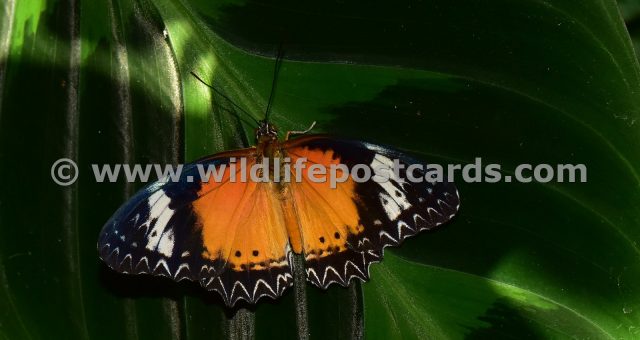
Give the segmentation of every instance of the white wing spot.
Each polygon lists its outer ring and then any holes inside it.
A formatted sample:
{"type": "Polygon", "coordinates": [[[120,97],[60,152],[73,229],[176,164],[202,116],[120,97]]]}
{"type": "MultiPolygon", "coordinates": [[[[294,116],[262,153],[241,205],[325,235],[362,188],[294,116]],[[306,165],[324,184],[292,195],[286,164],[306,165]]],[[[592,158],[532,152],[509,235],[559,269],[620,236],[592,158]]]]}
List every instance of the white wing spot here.
{"type": "Polygon", "coordinates": [[[169,230],[165,232],[166,227],[174,212],[175,211],[168,207],[171,200],[169,197],[164,194],[163,190],[159,190],[147,199],[151,207],[148,219],[146,223],[152,223],[155,219],[155,223],[148,235],[146,249],[153,251],[157,249],[162,254],[170,257],[173,251],[174,243],[173,230],[169,230]]]}
{"type": "Polygon", "coordinates": [[[384,193],[380,193],[380,201],[386,213],[390,220],[394,220],[400,215],[401,211],[401,210],[398,204],[388,195],[384,193]]]}
{"type": "Polygon", "coordinates": [[[172,255],[175,242],[174,237],[173,229],[170,229],[164,233],[159,242],[157,248],[158,252],[167,257],[171,257],[172,255]]]}
{"type": "Polygon", "coordinates": [[[411,206],[401,185],[404,181],[395,174],[391,169],[393,165],[393,161],[387,157],[377,153],[370,165],[372,169],[374,169],[375,174],[384,178],[383,172],[389,177],[389,181],[382,181],[377,183],[386,191],[380,194],[380,200],[389,219],[393,221],[397,219],[401,212],[410,208],[411,206]]]}

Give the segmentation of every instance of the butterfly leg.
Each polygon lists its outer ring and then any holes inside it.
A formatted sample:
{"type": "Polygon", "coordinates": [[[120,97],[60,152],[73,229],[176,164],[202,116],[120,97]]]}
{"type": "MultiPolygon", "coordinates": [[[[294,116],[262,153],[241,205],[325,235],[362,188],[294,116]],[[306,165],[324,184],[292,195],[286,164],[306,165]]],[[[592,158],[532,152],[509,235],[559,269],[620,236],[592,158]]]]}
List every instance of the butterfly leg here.
{"type": "Polygon", "coordinates": [[[288,131],[285,137],[285,140],[289,140],[289,139],[291,135],[300,134],[305,134],[312,130],[315,125],[316,125],[316,121],[313,121],[311,125],[308,129],[301,131],[288,131]]]}

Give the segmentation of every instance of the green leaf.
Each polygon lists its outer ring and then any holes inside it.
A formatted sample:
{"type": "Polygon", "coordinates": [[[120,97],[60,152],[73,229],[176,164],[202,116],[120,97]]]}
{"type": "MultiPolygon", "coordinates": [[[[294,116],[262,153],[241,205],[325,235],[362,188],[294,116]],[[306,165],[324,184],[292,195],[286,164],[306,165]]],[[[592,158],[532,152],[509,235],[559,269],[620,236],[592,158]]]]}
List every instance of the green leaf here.
{"type": "Polygon", "coordinates": [[[633,338],[640,332],[639,125],[640,68],[615,1],[476,1],[326,2],[321,3],[184,0],[105,0],[29,1],[3,0],[0,10],[0,151],[0,251],[0,338],[169,338],[270,337],[357,338],[447,338],[520,337],[633,338]],[[325,292],[309,286],[276,301],[229,312],[215,295],[190,284],[148,277],[124,277],[107,269],[98,259],[94,243],[105,220],[141,185],[123,183],[96,183],[91,174],[91,163],[177,163],[254,143],[251,118],[189,74],[195,72],[255,118],[261,120],[270,90],[276,45],[285,45],[285,56],[277,86],[272,118],[281,131],[302,130],[317,120],[316,132],[327,132],[394,146],[425,161],[443,163],[499,163],[510,176],[519,163],[586,164],[588,183],[458,183],[462,204],[458,217],[440,230],[409,239],[398,249],[387,249],[384,262],[371,266],[371,282],[345,289],[334,286],[325,292]],[[75,185],[63,188],[50,180],[50,165],[61,156],[77,160],[81,175],[75,185]]]}
{"type": "Polygon", "coordinates": [[[632,42],[637,56],[640,49],[640,1],[636,0],[619,0],[618,3],[622,14],[631,37],[632,42]]]}
{"type": "Polygon", "coordinates": [[[625,21],[630,21],[636,19],[640,13],[640,2],[636,0],[618,0],[617,2],[619,6],[622,15],[625,21]]]}
{"type": "Polygon", "coordinates": [[[485,277],[435,266],[418,263],[389,254],[382,265],[374,268],[373,272],[380,278],[375,286],[366,290],[366,301],[365,308],[367,319],[375,323],[380,331],[372,334],[372,338],[423,338],[427,337],[444,338],[450,337],[454,334],[467,334],[469,338],[509,336],[528,338],[560,338],[564,337],[585,338],[609,338],[614,337],[596,323],[561,303],[523,288],[485,277]],[[415,294],[427,287],[430,294],[415,294]]]}

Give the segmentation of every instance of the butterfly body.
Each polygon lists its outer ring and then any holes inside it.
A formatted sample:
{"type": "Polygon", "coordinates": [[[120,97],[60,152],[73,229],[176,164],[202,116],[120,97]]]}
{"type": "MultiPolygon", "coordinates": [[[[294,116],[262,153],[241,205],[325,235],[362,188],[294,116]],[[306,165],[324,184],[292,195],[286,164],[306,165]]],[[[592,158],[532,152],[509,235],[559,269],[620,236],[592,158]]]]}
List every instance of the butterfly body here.
{"type": "Polygon", "coordinates": [[[369,279],[369,264],[382,260],[384,247],[398,245],[406,238],[426,229],[431,229],[451,219],[459,209],[459,198],[453,183],[408,183],[402,174],[392,174],[386,183],[367,182],[361,183],[349,177],[332,188],[329,182],[316,183],[308,179],[310,164],[320,164],[328,168],[340,165],[353,170],[359,163],[370,166],[389,165],[394,158],[406,165],[418,163],[401,152],[373,144],[321,135],[310,135],[291,140],[278,141],[276,127],[264,121],[256,131],[256,147],[222,153],[204,158],[184,167],[178,182],[155,182],[138,193],[120,208],[103,228],[98,241],[100,256],[111,268],[121,272],[137,274],[144,273],[166,276],[176,280],[187,279],[200,282],[203,287],[219,292],[226,304],[232,307],[239,299],[253,303],[263,296],[278,297],[293,284],[291,255],[295,252],[304,256],[306,279],[322,289],[335,282],[345,286],[354,278],[369,279]],[[306,165],[301,179],[294,178],[286,182],[284,170],[270,162],[268,181],[237,180],[238,173],[265,160],[285,160],[306,165]],[[197,174],[197,166],[209,166],[221,171],[222,175],[214,181],[188,181],[197,174]],[[238,159],[244,159],[244,165],[232,167],[238,159]]]}

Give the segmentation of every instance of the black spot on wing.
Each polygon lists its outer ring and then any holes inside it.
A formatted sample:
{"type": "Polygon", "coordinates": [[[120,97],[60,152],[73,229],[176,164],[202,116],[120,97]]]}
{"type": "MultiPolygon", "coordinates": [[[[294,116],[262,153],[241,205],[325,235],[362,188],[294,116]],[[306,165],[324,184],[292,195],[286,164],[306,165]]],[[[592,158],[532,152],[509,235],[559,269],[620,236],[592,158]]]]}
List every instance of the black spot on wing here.
{"type": "Polygon", "coordinates": [[[287,288],[293,286],[293,279],[290,266],[291,260],[291,252],[287,251],[287,256],[280,259],[276,259],[264,264],[263,268],[259,269],[252,269],[248,266],[244,266],[241,270],[234,270],[227,265],[222,273],[214,277],[204,278],[200,280],[201,285],[209,290],[213,290],[219,293],[227,306],[232,307],[239,301],[243,300],[249,303],[256,303],[261,297],[269,297],[275,299],[283,295],[287,288]]]}
{"type": "Polygon", "coordinates": [[[363,252],[350,248],[348,248],[341,251],[325,253],[325,256],[321,256],[310,254],[306,256],[305,267],[306,275],[308,281],[320,288],[327,289],[331,283],[337,283],[343,286],[348,286],[352,279],[356,278],[366,282],[369,278],[369,268],[370,264],[381,260],[380,254],[374,251],[367,251],[363,252]]]}

